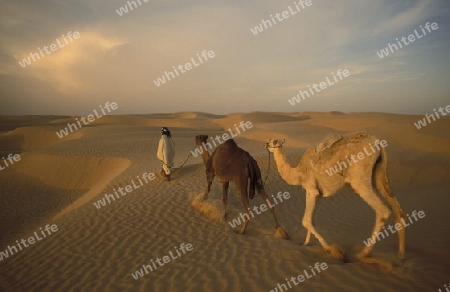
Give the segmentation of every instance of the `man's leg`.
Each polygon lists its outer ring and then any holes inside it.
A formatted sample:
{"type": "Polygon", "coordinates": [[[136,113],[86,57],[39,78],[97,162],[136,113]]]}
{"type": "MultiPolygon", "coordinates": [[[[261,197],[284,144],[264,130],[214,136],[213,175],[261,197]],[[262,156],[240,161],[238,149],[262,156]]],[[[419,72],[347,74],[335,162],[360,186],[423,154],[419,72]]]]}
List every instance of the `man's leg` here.
{"type": "Polygon", "coordinates": [[[166,180],[170,181],[171,177],[171,174],[170,176],[171,172],[170,167],[169,167],[165,164],[163,164],[164,175],[166,180]]]}

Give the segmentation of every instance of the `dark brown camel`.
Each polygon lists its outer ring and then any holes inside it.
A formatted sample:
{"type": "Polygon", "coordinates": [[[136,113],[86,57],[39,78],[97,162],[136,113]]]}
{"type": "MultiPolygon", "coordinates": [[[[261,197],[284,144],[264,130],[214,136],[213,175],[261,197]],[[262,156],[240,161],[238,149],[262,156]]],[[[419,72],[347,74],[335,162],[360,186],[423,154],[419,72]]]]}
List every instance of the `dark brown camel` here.
{"type": "Polygon", "coordinates": [[[249,199],[254,199],[255,189],[268,206],[271,213],[274,219],[275,223],[276,232],[286,239],[290,238],[288,234],[279,224],[274,211],[274,205],[271,199],[266,193],[262,184],[261,173],[260,169],[256,161],[249,153],[238,147],[234,140],[230,139],[218,146],[210,157],[206,147],[208,135],[198,135],[196,138],[196,144],[203,149],[202,156],[206,170],[207,186],[204,196],[203,201],[207,200],[214,177],[217,176],[218,180],[222,185],[223,196],[222,199],[224,207],[224,217],[226,220],[227,214],[228,189],[230,182],[234,182],[236,188],[241,196],[241,201],[248,216],[245,221],[241,229],[238,233],[244,235],[251,216],[250,212],[249,199]]]}

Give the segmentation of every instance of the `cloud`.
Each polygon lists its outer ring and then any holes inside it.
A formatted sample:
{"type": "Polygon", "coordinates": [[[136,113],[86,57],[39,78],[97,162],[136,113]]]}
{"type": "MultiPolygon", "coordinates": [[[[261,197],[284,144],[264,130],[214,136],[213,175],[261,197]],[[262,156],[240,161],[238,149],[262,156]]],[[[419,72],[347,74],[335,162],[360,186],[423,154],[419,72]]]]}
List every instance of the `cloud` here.
{"type": "MultiPolygon", "coordinates": [[[[16,62],[14,66],[9,66],[8,74],[36,79],[53,85],[58,93],[67,94],[80,93],[95,89],[80,80],[75,73],[75,68],[86,68],[94,66],[102,62],[103,58],[112,53],[119,47],[127,43],[125,40],[104,36],[100,33],[93,31],[84,31],[80,32],[80,38],[71,40],[66,37],[67,45],[62,36],[45,45],[47,47],[53,44],[57,44],[57,39],[64,46],[49,54],[44,53],[44,57],[35,61],[30,58],[31,64],[23,68],[18,62],[29,57],[30,53],[22,49],[9,47],[9,52],[15,52],[14,57],[16,62]]],[[[33,53],[39,53],[38,48],[29,49],[33,53]]],[[[39,48],[43,49],[44,45],[40,45],[39,48]]]]}
{"type": "MultiPolygon", "coordinates": [[[[323,93],[328,95],[339,94],[344,99],[352,99],[357,92],[370,91],[370,95],[385,94],[396,81],[421,80],[422,73],[427,72],[432,81],[433,71],[429,62],[431,57],[442,58],[441,47],[449,41],[433,42],[430,37],[442,39],[446,24],[439,19],[439,32],[398,51],[380,61],[375,52],[397,37],[409,34],[419,24],[434,20],[436,8],[432,8],[430,0],[393,3],[388,1],[348,0],[327,3],[313,0],[313,5],[255,36],[249,30],[271,15],[285,11],[293,0],[269,1],[251,0],[240,2],[195,0],[191,1],[172,0],[160,2],[149,1],[120,18],[115,10],[127,4],[126,0],[99,1],[77,0],[50,0],[5,2],[5,17],[0,18],[0,73],[11,81],[5,91],[11,96],[24,95],[23,99],[42,100],[42,104],[54,104],[54,109],[66,109],[68,104],[78,103],[90,110],[90,103],[113,99],[122,105],[121,110],[132,112],[166,111],[168,105],[179,110],[202,107],[207,103],[213,108],[230,108],[236,104],[258,104],[262,110],[265,105],[276,111],[288,105],[285,100],[311,84],[320,82],[339,69],[348,69],[352,75],[323,93]],[[179,64],[184,64],[204,50],[213,50],[217,57],[157,88],[152,81],[179,64]],[[56,38],[70,31],[78,30],[82,37],[24,68],[17,63],[39,48],[54,43],[56,38]],[[24,93],[19,89],[28,85],[34,89],[24,93]],[[236,100],[233,105],[219,102],[236,100]]],[[[409,88],[405,88],[404,96],[410,96],[409,88]]],[[[322,109],[318,102],[316,110],[322,109]]]]}
{"type": "Polygon", "coordinates": [[[421,0],[416,2],[413,6],[406,10],[398,13],[382,21],[374,30],[375,34],[391,34],[400,33],[403,29],[408,29],[412,30],[415,29],[414,25],[423,20],[428,18],[432,11],[431,0],[421,0]]]}

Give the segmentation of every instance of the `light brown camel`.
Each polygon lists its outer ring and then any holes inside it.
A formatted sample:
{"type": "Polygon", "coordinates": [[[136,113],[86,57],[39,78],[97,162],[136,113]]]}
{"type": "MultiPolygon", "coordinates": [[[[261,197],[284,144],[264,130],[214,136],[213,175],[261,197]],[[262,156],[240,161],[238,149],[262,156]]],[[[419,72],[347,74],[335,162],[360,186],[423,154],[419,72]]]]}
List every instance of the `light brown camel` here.
{"type": "Polygon", "coordinates": [[[274,205],[271,199],[266,193],[262,184],[261,174],[260,169],[257,163],[249,153],[238,147],[234,140],[230,139],[218,146],[210,156],[205,146],[207,142],[208,135],[198,135],[196,138],[196,144],[203,149],[202,157],[206,168],[207,185],[203,200],[207,200],[214,177],[217,176],[218,180],[222,185],[222,200],[224,208],[224,217],[226,220],[227,214],[228,189],[230,182],[234,182],[236,189],[240,194],[240,198],[247,216],[239,233],[244,235],[251,216],[250,212],[249,199],[253,199],[256,190],[268,206],[275,222],[276,233],[286,239],[290,238],[288,234],[279,224],[274,211],[274,205]]]}
{"type": "MultiPolygon", "coordinates": [[[[351,133],[343,136],[337,135],[326,137],[323,142],[313,148],[307,149],[301,158],[297,167],[293,168],[287,163],[286,158],[282,151],[283,140],[273,139],[266,141],[266,148],[273,153],[281,177],[290,185],[301,185],[306,191],[306,202],[305,213],[301,224],[308,230],[304,245],[308,245],[312,234],[316,237],[324,249],[334,257],[343,259],[344,255],[341,249],[335,245],[329,245],[314,227],[313,218],[316,202],[321,196],[328,197],[333,195],[347,184],[367,203],[373,208],[376,214],[376,219],[371,238],[373,243],[365,247],[357,256],[361,259],[369,255],[376,242],[375,233],[380,232],[391,213],[374,191],[373,184],[386,200],[394,213],[396,223],[400,223],[405,216],[391,189],[388,178],[388,158],[386,150],[387,143],[379,145],[380,141],[374,136],[368,133],[351,133]],[[337,173],[330,172],[330,168],[334,168],[337,173]]],[[[399,242],[398,259],[405,259],[405,229],[402,224],[402,229],[398,231],[399,242]]]]}

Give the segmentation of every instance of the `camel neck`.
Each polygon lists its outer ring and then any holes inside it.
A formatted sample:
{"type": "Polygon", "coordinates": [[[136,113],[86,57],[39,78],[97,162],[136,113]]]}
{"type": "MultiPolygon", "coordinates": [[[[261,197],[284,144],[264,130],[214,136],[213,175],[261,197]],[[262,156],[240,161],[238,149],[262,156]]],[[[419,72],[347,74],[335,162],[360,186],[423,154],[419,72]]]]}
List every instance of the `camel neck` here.
{"type": "Polygon", "coordinates": [[[288,162],[287,161],[286,157],[282,151],[282,150],[281,146],[280,148],[276,148],[273,152],[277,167],[281,177],[282,177],[285,182],[291,185],[297,185],[301,182],[299,182],[299,178],[300,174],[298,173],[296,168],[292,168],[288,162]]]}
{"type": "Polygon", "coordinates": [[[203,144],[199,147],[202,147],[203,148],[203,152],[201,154],[203,161],[203,162],[206,168],[206,166],[207,162],[210,156],[208,151],[203,144]]]}

